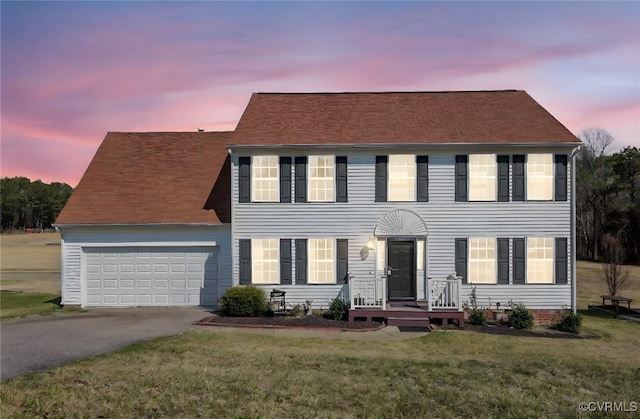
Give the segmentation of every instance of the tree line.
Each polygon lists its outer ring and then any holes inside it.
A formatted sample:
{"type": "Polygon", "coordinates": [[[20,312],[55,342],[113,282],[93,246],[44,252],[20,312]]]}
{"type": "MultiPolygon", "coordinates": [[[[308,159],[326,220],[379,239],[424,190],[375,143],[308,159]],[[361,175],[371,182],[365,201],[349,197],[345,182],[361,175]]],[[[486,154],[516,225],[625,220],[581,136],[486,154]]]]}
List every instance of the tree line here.
{"type": "Polygon", "coordinates": [[[72,187],[65,183],[55,182],[48,184],[40,180],[32,181],[25,177],[0,178],[0,196],[1,218],[0,223],[3,232],[30,229],[38,230],[50,228],[72,193],[72,187]]]}
{"type": "Polygon", "coordinates": [[[640,264],[640,150],[636,147],[627,147],[616,153],[608,154],[607,151],[614,139],[606,130],[599,128],[591,128],[581,132],[579,137],[584,143],[577,156],[576,169],[576,219],[577,259],[598,261],[608,263],[640,264]]]}

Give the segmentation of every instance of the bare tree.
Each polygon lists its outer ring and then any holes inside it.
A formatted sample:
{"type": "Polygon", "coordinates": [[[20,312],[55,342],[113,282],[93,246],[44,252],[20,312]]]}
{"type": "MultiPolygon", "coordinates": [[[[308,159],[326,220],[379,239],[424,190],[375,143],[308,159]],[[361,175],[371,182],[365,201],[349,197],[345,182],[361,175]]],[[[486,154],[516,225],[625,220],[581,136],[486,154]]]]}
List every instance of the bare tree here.
{"type": "Polygon", "coordinates": [[[622,261],[624,250],[619,239],[608,234],[603,237],[603,245],[604,261],[602,266],[603,270],[603,274],[602,279],[608,291],[609,295],[615,296],[629,285],[629,274],[628,270],[623,268],[622,261]]]}
{"type": "Polygon", "coordinates": [[[595,157],[601,157],[606,154],[608,148],[614,140],[614,138],[609,132],[602,128],[594,127],[583,130],[578,136],[583,142],[588,152],[595,157]]]}

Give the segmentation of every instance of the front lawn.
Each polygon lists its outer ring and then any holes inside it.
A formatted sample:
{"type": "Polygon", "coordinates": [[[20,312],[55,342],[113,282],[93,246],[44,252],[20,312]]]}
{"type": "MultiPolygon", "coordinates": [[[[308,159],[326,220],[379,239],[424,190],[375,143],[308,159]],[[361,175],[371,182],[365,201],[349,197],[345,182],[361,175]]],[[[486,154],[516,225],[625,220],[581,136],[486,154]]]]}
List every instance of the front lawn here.
{"type": "Polygon", "coordinates": [[[77,362],[47,371],[13,379],[0,384],[3,416],[96,417],[506,417],[567,417],[579,415],[578,403],[586,402],[638,402],[640,381],[640,325],[589,314],[584,320],[586,331],[600,335],[601,339],[558,339],[499,336],[457,331],[433,332],[422,338],[402,341],[357,341],[283,338],[250,334],[195,332],[133,346],[113,354],[77,362]]]}
{"type": "Polygon", "coordinates": [[[26,293],[14,291],[8,291],[4,290],[0,292],[0,320],[4,320],[17,317],[23,317],[29,315],[40,315],[49,314],[60,308],[59,304],[60,298],[59,294],[26,293]]]}

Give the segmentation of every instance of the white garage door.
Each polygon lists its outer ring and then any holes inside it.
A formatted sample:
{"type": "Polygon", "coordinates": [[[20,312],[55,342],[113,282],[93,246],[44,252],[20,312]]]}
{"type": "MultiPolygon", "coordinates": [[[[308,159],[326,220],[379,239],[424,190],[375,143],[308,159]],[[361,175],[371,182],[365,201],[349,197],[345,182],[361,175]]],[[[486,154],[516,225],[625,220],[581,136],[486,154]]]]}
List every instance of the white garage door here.
{"type": "Polygon", "coordinates": [[[125,248],[85,248],[86,306],[181,306],[216,305],[218,297],[218,247],[177,247],[173,248],[159,247],[144,248],[139,246],[125,248]]]}

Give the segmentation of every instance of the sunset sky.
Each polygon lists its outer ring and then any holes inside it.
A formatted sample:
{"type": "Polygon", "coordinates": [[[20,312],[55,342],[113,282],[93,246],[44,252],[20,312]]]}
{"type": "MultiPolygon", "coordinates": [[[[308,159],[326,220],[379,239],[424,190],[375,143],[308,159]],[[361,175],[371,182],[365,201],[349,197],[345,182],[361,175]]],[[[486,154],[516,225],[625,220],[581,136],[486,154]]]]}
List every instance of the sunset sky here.
{"type": "Polygon", "coordinates": [[[616,137],[613,150],[630,145],[640,146],[640,2],[148,2],[21,2],[1,1],[1,175],[66,182],[75,187],[107,131],[162,131],[233,130],[253,91],[411,91],[524,89],[573,133],[598,125],[616,137]]]}

